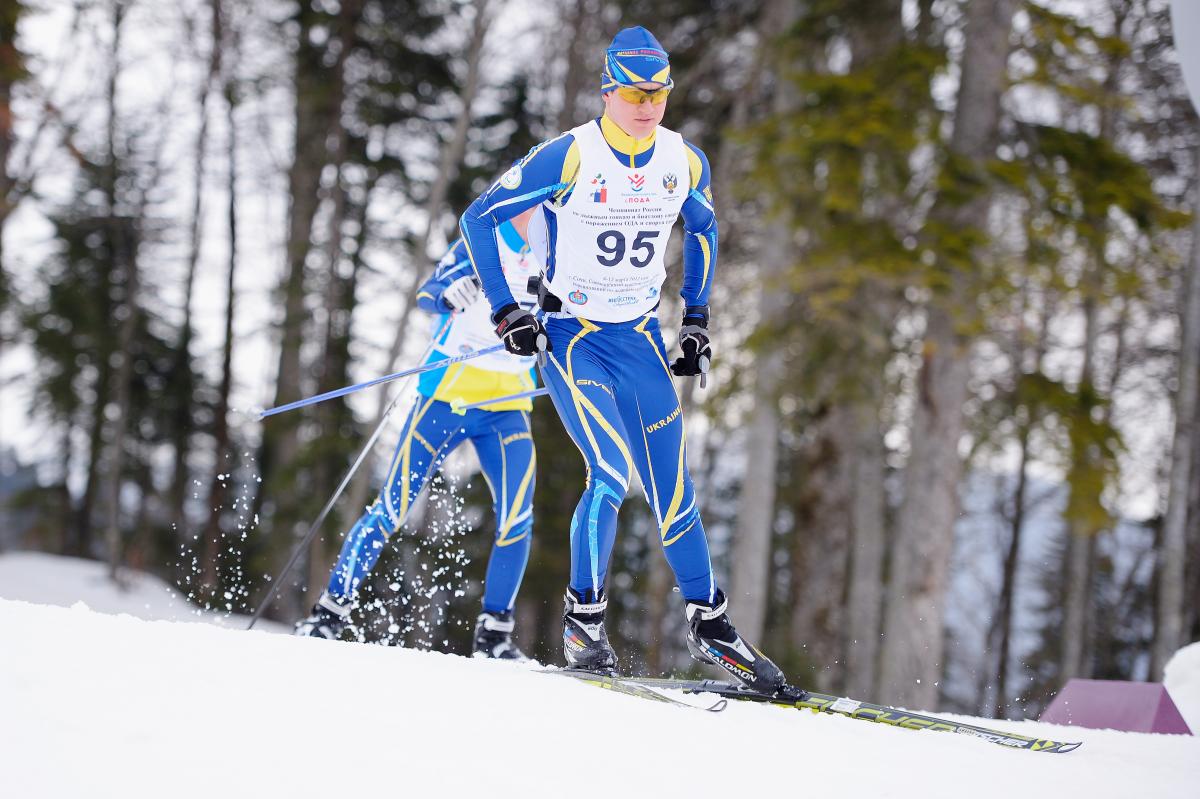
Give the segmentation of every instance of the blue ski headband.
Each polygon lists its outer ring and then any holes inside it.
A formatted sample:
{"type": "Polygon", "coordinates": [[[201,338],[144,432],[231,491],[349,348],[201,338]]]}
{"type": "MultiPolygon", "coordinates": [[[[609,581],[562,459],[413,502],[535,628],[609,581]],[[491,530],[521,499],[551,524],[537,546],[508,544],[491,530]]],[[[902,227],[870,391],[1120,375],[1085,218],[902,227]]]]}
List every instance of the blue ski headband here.
{"type": "Polygon", "coordinates": [[[619,87],[648,82],[666,86],[672,85],[670,74],[669,56],[657,39],[645,28],[639,26],[624,29],[616,35],[607,50],[602,78],[601,93],[608,93],[619,87]]]}

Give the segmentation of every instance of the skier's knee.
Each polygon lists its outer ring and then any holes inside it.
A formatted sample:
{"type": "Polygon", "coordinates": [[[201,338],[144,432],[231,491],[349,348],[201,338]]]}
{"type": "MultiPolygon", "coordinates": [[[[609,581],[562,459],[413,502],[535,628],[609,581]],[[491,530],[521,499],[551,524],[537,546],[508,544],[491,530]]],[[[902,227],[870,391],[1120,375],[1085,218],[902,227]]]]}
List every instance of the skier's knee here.
{"type": "Polygon", "coordinates": [[[400,520],[394,516],[383,497],[376,500],[368,509],[364,519],[365,523],[379,531],[386,540],[393,535],[400,520]]]}

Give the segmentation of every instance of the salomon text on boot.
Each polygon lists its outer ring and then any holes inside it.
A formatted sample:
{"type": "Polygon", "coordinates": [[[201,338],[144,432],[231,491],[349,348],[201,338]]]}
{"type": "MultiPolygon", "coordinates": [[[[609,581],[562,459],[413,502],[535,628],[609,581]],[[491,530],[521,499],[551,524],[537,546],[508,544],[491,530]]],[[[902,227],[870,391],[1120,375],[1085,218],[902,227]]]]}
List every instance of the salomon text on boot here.
{"type": "Polygon", "coordinates": [[[343,603],[324,591],[309,616],[296,623],[293,633],[298,636],[315,637],[337,640],[347,625],[350,612],[349,602],[343,603]]]}
{"type": "Polygon", "coordinates": [[[690,652],[697,660],[717,666],[744,685],[757,691],[773,694],[785,686],[785,675],[772,661],[740,637],[730,622],[726,613],[728,602],[722,591],[718,591],[714,603],[691,600],[687,602],[685,611],[688,622],[687,642],[690,652]]]}
{"type": "Polygon", "coordinates": [[[515,624],[512,611],[498,612],[483,611],[477,618],[474,634],[473,652],[475,656],[497,659],[507,659],[523,662],[529,659],[512,641],[512,634],[515,624]]]}
{"type": "Polygon", "coordinates": [[[573,589],[568,587],[564,600],[564,656],[569,667],[609,674],[616,673],[616,655],[608,641],[604,626],[604,617],[607,601],[602,591],[590,602],[585,602],[583,597],[573,589]]]}

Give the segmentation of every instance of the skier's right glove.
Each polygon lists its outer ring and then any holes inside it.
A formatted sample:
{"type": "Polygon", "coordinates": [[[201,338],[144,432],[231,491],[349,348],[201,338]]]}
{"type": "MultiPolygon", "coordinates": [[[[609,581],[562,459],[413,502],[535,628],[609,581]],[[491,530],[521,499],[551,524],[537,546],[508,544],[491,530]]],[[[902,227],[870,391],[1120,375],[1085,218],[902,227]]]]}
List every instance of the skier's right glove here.
{"type": "Polygon", "coordinates": [[[708,332],[708,311],[706,306],[690,306],[685,309],[683,321],[679,334],[679,342],[682,353],[670,366],[671,372],[677,376],[701,376],[701,388],[706,384],[706,376],[712,361],[712,350],[708,332]]]}
{"type": "Polygon", "coordinates": [[[542,323],[529,312],[513,302],[493,314],[492,320],[496,327],[496,332],[504,344],[507,351],[515,355],[526,356],[538,355],[551,350],[550,340],[542,323]]]}
{"type": "Polygon", "coordinates": [[[478,279],[472,274],[459,278],[450,283],[443,291],[441,297],[444,304],[451,310],[457,312],[462,312],[478,298],[480,291],[478,279]]]}

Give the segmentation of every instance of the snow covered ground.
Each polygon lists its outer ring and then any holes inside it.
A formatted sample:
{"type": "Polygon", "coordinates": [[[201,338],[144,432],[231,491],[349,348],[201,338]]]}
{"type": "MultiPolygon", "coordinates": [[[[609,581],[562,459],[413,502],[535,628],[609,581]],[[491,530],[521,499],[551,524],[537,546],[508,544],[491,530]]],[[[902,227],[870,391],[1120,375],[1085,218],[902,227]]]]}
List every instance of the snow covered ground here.
{"type": "Polygon", "coordinates": [[[646,702],[512,664],[476,661],[442,654],[239,631],[205,624],[157,621],[0,599],[0,795],[42,797],[414,796],[762,796],[848,797],[969,796],[979,799],[1027,797],[1195,797],[1200,780],[1200,738],[1134,734],[996,721],[1002,729],[1085,741],[1078,751],[1061,755],[1012,750],[963,736],[913,731],[784,709],[736,703],[720,714],[646,702]]]}
{"type": "MultiPolygon", "coordinates": [[[[109,578],[107,565],[98,561],[33,552],[10,552],[0,554],[0,598],[67,607],[82,602],[91,610],[109,614],[128,614],[146,620],[197,621],[243,629],[249,621],[245,616],[207,612],[189,603],[177,590],[161,579],[143,572],[126,569],[121,572],[122,585],[117,585],[109,578]]],[[[290,632],[290,627],[263,620],[255,626],[269,631],[290,632]]]]}

